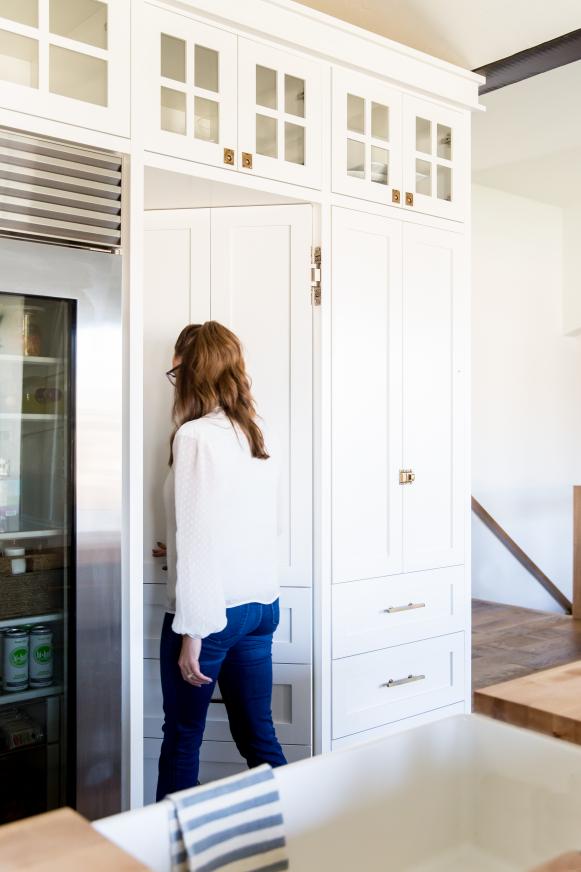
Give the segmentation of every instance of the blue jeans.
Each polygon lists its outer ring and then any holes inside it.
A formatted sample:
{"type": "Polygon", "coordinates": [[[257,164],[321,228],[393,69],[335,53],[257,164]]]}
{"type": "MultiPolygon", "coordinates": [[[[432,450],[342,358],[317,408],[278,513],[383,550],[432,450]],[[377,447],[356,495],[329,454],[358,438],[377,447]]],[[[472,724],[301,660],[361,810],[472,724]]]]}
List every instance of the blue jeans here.
{"type": "Polygon", "coordinates": [[[163,739],[159,763],[157,802],[169,793],[192,787],[198,783],[199,757],[209,704],[217,680],[227,713],[232,735],[239,751],[251,768],[267,762],[274,767],[284,765],[286,761],[275,733],[271,708],[272,686],[272,638],[279,621],[279,603],[277,599],[272,605],[253,603],[227,609],[227,626],[220,632],[203,638],[199,666],[203,674],[213,679],[212,684],[196,688],[183,680],[178,664],[182,637],[172,631],[173,614],[166,613],[161,637],[160,664],[164,714],[163,739]]]}

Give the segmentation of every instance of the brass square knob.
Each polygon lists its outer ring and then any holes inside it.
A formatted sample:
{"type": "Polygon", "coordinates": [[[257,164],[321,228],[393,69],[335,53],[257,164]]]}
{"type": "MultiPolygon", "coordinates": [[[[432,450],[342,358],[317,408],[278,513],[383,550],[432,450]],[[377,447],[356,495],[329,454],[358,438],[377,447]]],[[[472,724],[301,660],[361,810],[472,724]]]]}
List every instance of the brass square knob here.
{"type": "Polygon", "coordinates": [[[234,165],[235,159],[235,153],[234,149],[228,148],[224,148],[224,163],[228,165],[234,165]]]}
{"type": "Polygon", "coordinates": [[[399,190],[395,189],[392,189],[392,202],[395,203],[400,203],[401,199],[401,195],[399,190]]]}
{"type": "Polygon", "coordinates": [[[405,204],[409,206],[413,206],[414,204],[414,197],[413,193],[407,192],[406,191],[405,198],[405,204]]]}
{"type": "Polygon", "coordinates": [[[251,153],[243,152],[242,155],[242,167],[246,169],[252,169],[253,165],[253,157],[251,153]]]}

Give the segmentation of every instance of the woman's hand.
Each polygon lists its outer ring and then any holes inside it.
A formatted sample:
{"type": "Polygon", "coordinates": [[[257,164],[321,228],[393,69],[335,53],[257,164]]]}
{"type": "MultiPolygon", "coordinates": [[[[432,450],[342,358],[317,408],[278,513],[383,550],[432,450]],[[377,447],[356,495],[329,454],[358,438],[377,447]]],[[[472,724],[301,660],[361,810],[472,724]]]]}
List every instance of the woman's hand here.
{"type": "Polygon", "coordinates": [[[202,639],[194,639],[187,635],[182,636],[182,643],[180,655],[178,663],[184,681],[196,687],[200,687],[211,683],[212,679],[204,675],[200,670],[199,661],[202,643],[202,639]]]}
{"type": "Polygon", "coordinates": [[[157,542],[157,547],[152,549],[152,555],[155,557],[167,557],[167,551],[165,543],[157,542]]]}

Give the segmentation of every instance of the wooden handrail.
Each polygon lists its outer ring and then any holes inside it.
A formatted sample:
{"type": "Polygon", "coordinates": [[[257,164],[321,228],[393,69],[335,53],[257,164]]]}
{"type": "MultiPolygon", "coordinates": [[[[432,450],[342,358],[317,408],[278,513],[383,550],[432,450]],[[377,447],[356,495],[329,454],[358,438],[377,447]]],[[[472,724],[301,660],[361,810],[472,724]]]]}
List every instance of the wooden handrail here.
{"type": "MultiPolygon", "coordinates": [[[[568,614],[573,614],[573,604],[527,555],[508,534],[482,506],[476,499],[472,496],[472,510],[477,516],[493,534],[564,610],[568,614]]],[[[579,522],[581,525],[581,494],[579,500],[579,522]]],[[[579,572],[579,584],[581,587],[581,566],[579,572]]],[[[579,562],[581,563],[581,554],[579,562]]]]}
{"type": "Polygon", "coordinates": [[[573,487],[573,613],[573,617],[577,619],[581,619],[581,486],[577,485],[573,487]]]}

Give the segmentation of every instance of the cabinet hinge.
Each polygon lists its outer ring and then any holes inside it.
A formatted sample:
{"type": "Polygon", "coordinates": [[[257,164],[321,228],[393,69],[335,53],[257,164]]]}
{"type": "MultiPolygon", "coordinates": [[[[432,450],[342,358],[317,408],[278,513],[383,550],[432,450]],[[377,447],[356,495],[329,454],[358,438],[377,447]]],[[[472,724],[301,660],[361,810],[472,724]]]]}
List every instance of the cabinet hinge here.
{"type": "Polygon", "coordinates": [[[321,306],[321,246],[317,246],[311,248],[311,302],[312,306],[321,306]]]}

